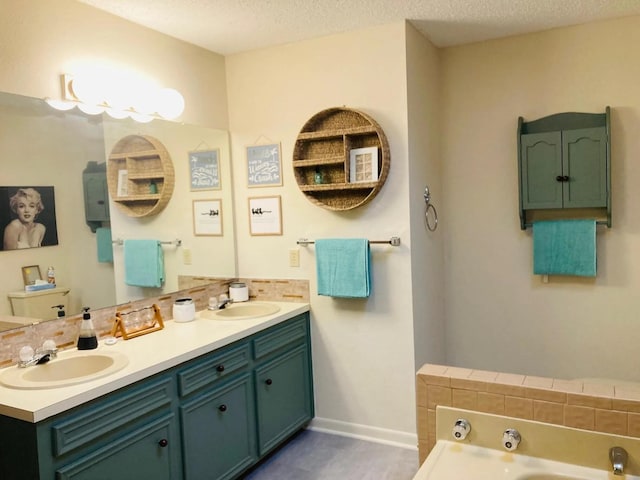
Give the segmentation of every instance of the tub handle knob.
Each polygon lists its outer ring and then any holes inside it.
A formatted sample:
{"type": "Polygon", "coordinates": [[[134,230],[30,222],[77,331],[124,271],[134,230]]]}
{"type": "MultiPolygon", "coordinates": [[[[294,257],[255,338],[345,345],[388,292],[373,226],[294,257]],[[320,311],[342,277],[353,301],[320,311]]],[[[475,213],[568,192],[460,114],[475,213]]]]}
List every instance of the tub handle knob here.
{"type": "Polygon", "coordinates": [[[502,441],[503,447],[508,451],[515,451],[518,447],[521,440],[521,436],[517,430],[513,429],[508,429],[504,431],[502,441]]]}
{"type": "Polygon", "coordinates": [[[452,432],[453,437],[457,440],[460,441],[465,439],[471,430],[471,426],[469,422],[465,419],[458,419],[455,423],[452,432]]]}

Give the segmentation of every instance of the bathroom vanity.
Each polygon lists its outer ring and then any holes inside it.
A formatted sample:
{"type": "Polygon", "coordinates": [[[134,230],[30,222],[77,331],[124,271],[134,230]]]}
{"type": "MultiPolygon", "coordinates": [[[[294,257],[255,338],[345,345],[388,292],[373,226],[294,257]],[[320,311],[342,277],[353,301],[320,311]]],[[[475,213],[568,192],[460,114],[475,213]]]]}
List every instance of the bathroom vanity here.
{"type": "Polygon", "coordinates": [[[100,345],[99,350],[117,349],[129,358],[129,364],[120,371],[104,378],[77,385],[52,389],[24,390],[0,387],[0,477],[14,480],[54,479],[95,480],[103,478],[134,479],[234,479],[310,421],[314,414],[308,304],[289,304],[283,301],[279,312],[261,318],[223,321],[200,318],[188,323],[167,322],[165,330],[110,346],[100,345]]]}

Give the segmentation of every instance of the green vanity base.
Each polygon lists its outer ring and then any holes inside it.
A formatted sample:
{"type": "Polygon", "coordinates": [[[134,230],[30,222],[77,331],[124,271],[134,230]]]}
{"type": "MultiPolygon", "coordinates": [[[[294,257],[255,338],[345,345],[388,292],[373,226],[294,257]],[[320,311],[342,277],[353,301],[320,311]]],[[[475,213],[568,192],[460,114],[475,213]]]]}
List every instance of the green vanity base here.
{"type": "Polygon", "coordinates": [[[0,415],[0,478],[15,480],[54,479],[58,480],[139,479],[219,480],[236,478],[310,421],[314,414],[311,355],[308,312],[266,330],[56,416],[35,424],[0,415]]]}

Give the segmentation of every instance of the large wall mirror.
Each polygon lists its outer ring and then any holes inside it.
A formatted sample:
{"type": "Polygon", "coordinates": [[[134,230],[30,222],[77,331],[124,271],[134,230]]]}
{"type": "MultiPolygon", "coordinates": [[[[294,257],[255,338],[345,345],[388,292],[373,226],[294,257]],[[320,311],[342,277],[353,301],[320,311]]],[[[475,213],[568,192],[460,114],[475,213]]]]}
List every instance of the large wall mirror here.
{"type": "MultiPolygon", "coordinates": [[[[48,266],[55,266],[57,286],[70,288],[68,315],[79,313],[84,305],[94,309],[178,290],[178,275],[236,277],[236,268],[229,132],[157,119],[145,124],[102,116],[88,116],[74,109],[66,112],[55,111],[42,100],[0,92],[0,157],[3,165],[0,187],[31,186],[52,187],[55,204],[56,245],[0,251],[3,274],[0,278],[0,317],[10,317],[13,311],[7,295],[24,290],[22,267],[38,265],[45,276],[48,266]],[[133,287],[126,284],[122,245],[113,243],[113,262],[99,261],[96,234],[85,221],[83,173],[89,165],[103,165],[115,144],[127,135],[150,135],[162,142],[171,157],[175,173],[175,189],[167,206],[157,215],[139,218],[127,216],[109,200],[110,221],[102,226],[109,227],[114,241],[132,239],[182,240],[180,246],[164,244],[165,282],[161,288],[133,287]],[[190,162],[193,158],[192,152],[215,152],[218,160],[218,184],[215,189],[192,188],[190,162]],[[221,218],[220,235],[194,235],[193,204],[200,200],[214,200],[221,218]]],[[[50,213],[55,205],[43,205],[50,213]]]]}

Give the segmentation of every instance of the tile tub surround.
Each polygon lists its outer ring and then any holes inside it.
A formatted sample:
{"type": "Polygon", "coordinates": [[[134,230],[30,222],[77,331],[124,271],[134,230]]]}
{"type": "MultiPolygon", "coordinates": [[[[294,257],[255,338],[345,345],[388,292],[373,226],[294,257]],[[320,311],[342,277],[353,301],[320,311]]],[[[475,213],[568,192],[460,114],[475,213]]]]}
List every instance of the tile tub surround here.
{"type": "Polygon", "coordinates": [[[640,438],[640,386],[622,382],[617,385],[593,381],[581,381],[529,376],[430,364],[425,364],[417,373],[416,379],[418,440],[420,464],[424,461],[436,442],[436,407],[439,405],[535,421],[593,431],[640,438]]]}
{"type": "MultiPolygon", "coordinates": [[[[173,303],[177,298],[192,297],[198,310],[206,309],[210,296],[217,296],[228,291],[229,283],[239,280],[235,278],[227,278],[192,276],[180,276],[178,282],[180,290],[171,294],[148,298],[121,305],[92,310],[91,315],[99,339],[111,334],[116,311],[134,309],[157,303],[165,320],[171,320],[173,303]]],[[[39,346],[47,339],[53,339],[60,350],[75,348],[82,314],[78,314],[10,330],[0,333],[0,368],[12,365],[17,362],[19,349],[24,345],[39,346]]],[[[250,300],[300,302],[309,303],[309,284],[307,280],[247,279],[239,279],[249,284],[250,300]]]]}
{"type": "MultiPolygon", "coordinates": [[[[553,424],[443,406],[438,406],[436,410],[437,428],[437,440],[446,442],[449,448],[459,452],[461,446],[472,446],[491,450],[499,455],[492,459],[500,461],[503,468],[518,464],[528,469],[538,469],[543,472],[554,466],[537,463],[536,459],[563,463],[558,468],[568,467],[567,475],[573,466],[585,467],[600,470],[602,474],[611,470],[608,452],[611,447],[616,446],[624,448],[629,454],[629,460],[625,468],[625,475],[634,475],[635,480],[640,472],[640,464],[633,458],[640,449],[640,439],[631,437],[579,429],[553,424]],[[503,431],[508,428],[516,429],[520,434],[522,439],[515,451],[508,453],[503,449],[501,442],[503,431]],[[465,418],[471,426],[471,430],[465,440],[455,441],[452,435],[452,428],[458,418],[465,418]]],[[[591,478],[588,474],[580,475],[576,471],[574,477],[591,478]]],[[[521,478],[513,468],[512,478],[521,478]]],[[[475,467],[482,467],[482,460],[475,467]]],[[[494,452],[484,452],[492,456],[494,452]]]]}

